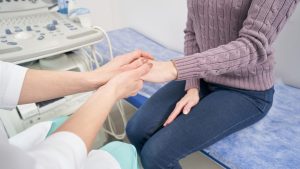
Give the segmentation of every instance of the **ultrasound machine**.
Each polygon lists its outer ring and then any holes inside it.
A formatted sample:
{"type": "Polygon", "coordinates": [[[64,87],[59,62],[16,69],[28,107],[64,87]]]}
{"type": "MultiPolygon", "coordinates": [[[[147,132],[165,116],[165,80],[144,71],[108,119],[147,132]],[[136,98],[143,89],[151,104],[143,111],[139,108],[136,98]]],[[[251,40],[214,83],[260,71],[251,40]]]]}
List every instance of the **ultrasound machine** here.
{"type": "MultiPolygon", "coordinates": [[[[71,18],[66,12],[60,13],[57,9],[59,5],[56,0],[0,0],[0,61],[9,62],[35,69],[60,70],[76,71],[81,72],[91,70],[91,62],[94,58],[94,65],[96,60],[95,57],[95,52],[93,52],[93,45],[101,41],[106,33],[100,28],[84,25],[74,21],[74,14],[71,18]]],[[[8,136],[12,136],[37,123],[43,121],[51,120],[60,116],[72,114],[87,98],[92,93],[82,93],[39,103],[20,105],[15,110],[0,110],[0,119],[4,126],[8,136]]]]}
{"type": "Polygon", "coordinates": [[[50,10],[56,5],[57,1],[45,0],[0,0],[0,60],[3,61],[18,63],[22,63],[70,51],[86,46],[94,44],[98,42],[102,39],[103,35],[102,31],[98,29],[90,27],[83,27],[78,23],[74,23],[67,15],[61,14],[56,11],[50,10]]]}

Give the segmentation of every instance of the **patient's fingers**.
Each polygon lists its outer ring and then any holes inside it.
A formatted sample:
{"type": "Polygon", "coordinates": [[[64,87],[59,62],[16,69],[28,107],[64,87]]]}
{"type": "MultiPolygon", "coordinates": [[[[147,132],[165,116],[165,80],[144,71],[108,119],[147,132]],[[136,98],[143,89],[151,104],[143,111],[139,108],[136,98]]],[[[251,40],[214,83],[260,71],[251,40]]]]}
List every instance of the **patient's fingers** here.
{"type": "Polygon", "coordinates": [[[190,101],[184,106],[183,110],[183,114],[187,115],[188,113],[189,115],[191,108],[192,110],[193,105],[194,106],[196,105],[194,104],[190,101]]]}
{"type": "Polygon", "coordinates": [[[176,118],[182,111],[182,110],[186,103],[182,101],[179,101],[176,105],[175,109],[173,111],[168,118],[164,124],[164,126],[166,126],[173,122],[176,118]]]}

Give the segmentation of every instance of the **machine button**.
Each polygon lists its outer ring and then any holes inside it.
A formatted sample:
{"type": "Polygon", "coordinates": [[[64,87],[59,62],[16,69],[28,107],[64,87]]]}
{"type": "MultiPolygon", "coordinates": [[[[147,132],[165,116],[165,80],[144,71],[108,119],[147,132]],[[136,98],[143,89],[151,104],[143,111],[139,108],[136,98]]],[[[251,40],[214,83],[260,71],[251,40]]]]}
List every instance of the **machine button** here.
{"type": "Polygon", "coordinates": [[[17,45],[17,42],[7,42],[7,45],[17,45]]]}
{"type": "Polygon", "coordinates": [[[23,49],[20,47],[14,47],[12,48],[4,49],[0,49],[0,54],[4,54],[16,52],[20,51],[23,49]]]}
{"type": "Polygon", "coordinates": [[[69,28],[74,27],[72,24],[68,23],[66,23],[65,26],[69,28]]]}
{"type": "Polygon", "coordinates": [[[10,29],[6,29],[5,32],[7,35],[11,35],[12,33],[10,29]]]}
{"type": "Polygon", "coordinates": [[[5,36],[0,36],[1,39],[5,39],[7,37],[5,36]]]}
{"type": "Polygon", "coordinates": [[[21,32],[24,31],[20,28],[17,28],[16,27],[15,32],[21,32]]]}
{"type": "Polygon", "coordinates": [[[2,43],[7,43],[7,40],[1,40],[2,43]]]}
{"type": "Polygon", "coordinates": [[[39,35],[38,40],[42,40],[46,37],[43,36],[40,36],[39,35]]]}
{"type": "Polygon", "coordinates": [[[32,31],[32,30],[31,26],[27,26],[26,29],[28,31],[32,31]]]}
{"type": "Polygon", "coordinates": [[[47,27],[48,30],[51,31],[52,31],[56,30],[56,26],[53,24],[48,24],[47,27]]]}

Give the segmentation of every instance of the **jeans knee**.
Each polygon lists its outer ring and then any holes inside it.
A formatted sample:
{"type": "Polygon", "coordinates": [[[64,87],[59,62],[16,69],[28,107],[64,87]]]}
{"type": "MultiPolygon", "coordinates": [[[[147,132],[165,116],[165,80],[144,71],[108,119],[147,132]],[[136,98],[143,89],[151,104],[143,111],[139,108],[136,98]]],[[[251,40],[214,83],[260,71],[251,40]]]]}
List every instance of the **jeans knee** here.
{"type": "Polygon", "coordinates": [[[166,169],[173,168],[173,167],[167,157],[168,155],[169,154],[162,149],[164,148],[160,148],[159,143],[150,142],[145,144],[141,152],[141,161],[145,169],[166,169]]]}
{"type": "Polygon", "coordinates": [[[142,164],[145,169],[159,169],[158,164],[159,166],[157,159],[158,161],[158,155],[159,157],[158,151],[154,148],[156,147],[150,146],[152,147],[146,146],[144,146],[141,152],[141,155],[140,156],[142,164]]]}
{"type": "Polygon", "coordinates": [[[130,120],[127,124],[126,129],[126,133],[129,139],[130,140],[131,140],[135,138],[139,135],[137,126],[136,125],[134,121],[130,120]]]}
{"type": "Polygon", "coordinates": [[[128,123],[126,127],[126,132],[127,136],[130,141],[130,142],[136,146],[137,146],[145,139],[146,135],[146,130],[145,132],[142,128],[142,126],[140,126],[138,122],[133,119],[131,119],[128,123]]]}

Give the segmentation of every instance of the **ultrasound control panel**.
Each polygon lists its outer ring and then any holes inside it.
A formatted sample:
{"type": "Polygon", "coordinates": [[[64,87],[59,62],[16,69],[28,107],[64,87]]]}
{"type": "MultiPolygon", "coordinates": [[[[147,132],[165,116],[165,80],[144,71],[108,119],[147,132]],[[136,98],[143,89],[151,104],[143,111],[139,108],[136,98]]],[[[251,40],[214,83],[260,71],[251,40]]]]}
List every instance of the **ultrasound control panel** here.
{"type": "Polygon", "coordinates": [[[42,8],[54,6],[57,2],[57,0],[0,0],[0,13],[3,12],[13,12],[29,10],[37,9],[42,8]]]}
{"type": "MultiPolygon", "coordinates": [[[[15,12],[0,10],[0,60],[9,62],[20,63],[23,61],[28,61],[37,58],[41,58],[73,50],[78,48],[96,43],[102,39],[103,35],[99,29],[83,27],[79,24],[72,21],[65,15],[60,14],[56,12],[52,12],[48,10],[49,3],[40,4],[41,8],[34,8],[35,4],[34,3],[26,7],[23,5],[24,11],[17,7],[15,12]],[[28,7],[33,7],[29,11],[28,7]]],[[[0,6],[3,4],[13,3],[18,4],[24,0],[0,0],[0,6]],[[6,2],[8,1],[15,1],[13,2],[6,2]]],[[[29,0],[32,1],[39,1],[37,0],[29,0]]]]}

